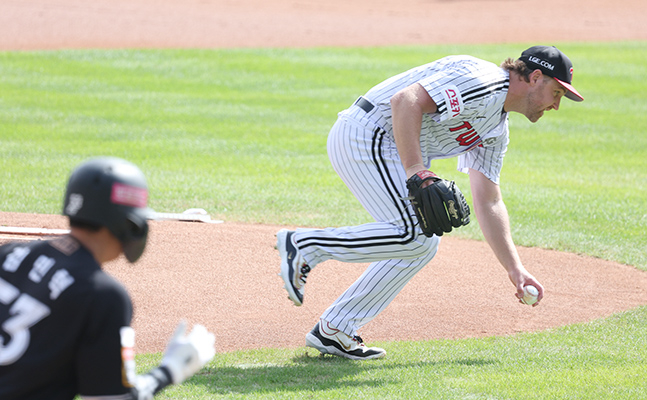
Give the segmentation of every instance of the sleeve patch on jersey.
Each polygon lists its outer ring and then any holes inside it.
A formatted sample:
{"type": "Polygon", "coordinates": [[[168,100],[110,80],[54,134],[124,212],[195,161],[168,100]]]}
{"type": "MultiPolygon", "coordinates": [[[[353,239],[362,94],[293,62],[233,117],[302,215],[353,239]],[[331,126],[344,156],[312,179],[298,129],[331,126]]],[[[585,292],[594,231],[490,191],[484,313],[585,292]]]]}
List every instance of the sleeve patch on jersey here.
{"type": "Polygon", "coordinates": [[[464,110],[464,106],[462,97],[458,89],[455,85],[446,85],[441,91],[444,98],[447,109],[447,119],[451,119],[457,117],[464,110]]]}

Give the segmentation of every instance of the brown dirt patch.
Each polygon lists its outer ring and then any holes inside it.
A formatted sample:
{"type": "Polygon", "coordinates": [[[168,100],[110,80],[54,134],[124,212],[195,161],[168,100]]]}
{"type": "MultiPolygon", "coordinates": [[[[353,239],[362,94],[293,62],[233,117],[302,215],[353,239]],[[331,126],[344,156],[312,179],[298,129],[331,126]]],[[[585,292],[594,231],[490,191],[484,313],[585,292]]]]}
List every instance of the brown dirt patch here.
{"type": "MultiPolygon", "coordinates": [[[[434,0],[373,1],[255,0],[234,1],[198,0],[93,0],[35,0],[28,2],[9,0],[0,5],[0,50],[20,50],[74,48],[171,47],[293,47],[457,43],[550,42],[621,40],[647,40],[647,26],[643,20],[647,5],[641,0],[611,2],[598,0],[544,1],[540,4],[527,0],[434,0]]],[[[139,352],[160,352],[180,317],[192,323],[202,323],[216,333],[219,352],[250,348],[303,346],[305,336],[325,308],[359,276],[367,264],[346,264],[330,261],[318,266],[309,278],[304,306],[296,309],[286,297],[279,276],[274,234],[281,227],[235,223],[213,224],[170,222],[153,222],[149,248],[140,262],[134,266],[120,259],[105,267],[126,285],[133,298],[139,352]]],[[[370,341],[477,337],[535,331],[586,321],[647,304],[647,273],[619,264],[582,256],[532,248],[518,248],[526,266],[546,286],[546,296],[540,307],[532,308],[518,304],[503,269],[483,242],[456,239],[446,236],[435,259],[409,283],[387,310],[361,332],[370,341]]],[[[66,228],[65,218],[51,215],[1,213],[0,224],[8,226],[66,228]]]]}
{"type": "Polygon", "coordinates": [[[90,2],[83,0],[4,0],[0,6],[0,49],[30,49],[152,47],[162,48],[347,46],[445,43],[500,43],[647,39],[644,17],[647,5],[643,0],[627,0],[611,2],[607,0],[544,0],[540,3],[530,0],[358,0],[354,1],[326,0],[97,0],[90,2]]]}
{"type": "MultiPolygon", "coordinates": [[[[330,260],[318,266],[309,277],[304,306],[297,308],[288,300],[278,273],[279,257],[273,247],[278,226],[228,223],[211,224],[165,221],[156,221],[151,224],[150,242],[142,259],[135,266],[120,258],[104,268],[124,283],[131,293],[135,307],[134,327],[138,333],[138,352],[161,352],[178,319],[185,318],[191,323],[202,323],[217,334],[219,352],[249,348],[280,347],[301,347],[305,336],[321,314],[361,273],[368,264],[346,264],[330,260]]],[[[361,332],[372,341],[417,339],[458,338],[512,334],[524,331],[537,331],[606,316],[647,303],[647,274],[632,267],[588,257],[532,248],[518,248],[522,258],[547,288],[546,296],[540,307],[533,308],[516,303],[513,288],[486,243],[449,237],[444,237],[437,257],[413,279],[391,305],[361,332]],[[458,252],[462,257],[451,257],[458,252]]],[[[66,229],[66,220],[63,216],[49,215],[3,213],[2,225],[66,229]]]]}

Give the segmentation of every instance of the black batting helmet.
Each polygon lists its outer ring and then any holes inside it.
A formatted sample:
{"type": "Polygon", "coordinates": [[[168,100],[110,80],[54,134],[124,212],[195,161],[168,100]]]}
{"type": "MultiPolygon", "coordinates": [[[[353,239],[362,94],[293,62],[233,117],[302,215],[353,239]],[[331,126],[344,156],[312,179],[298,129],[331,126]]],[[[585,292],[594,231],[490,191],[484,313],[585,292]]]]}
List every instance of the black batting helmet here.
{"type": "Polygon", "coordinates": [[[69,217],[70,221],[74,221],[86,224],[105,227],[121,242],[124,254],[129,262],[133,263],[142,255],[145,247],[148,233],[148,225],[147,221],[150,211],[147,206],[148,190],[145,176],[138,167],[131,163],[122,159],[114,157],[97,157],[80,164],[72,173],[67,184],[63,208],[63,214],[69,217]]]}

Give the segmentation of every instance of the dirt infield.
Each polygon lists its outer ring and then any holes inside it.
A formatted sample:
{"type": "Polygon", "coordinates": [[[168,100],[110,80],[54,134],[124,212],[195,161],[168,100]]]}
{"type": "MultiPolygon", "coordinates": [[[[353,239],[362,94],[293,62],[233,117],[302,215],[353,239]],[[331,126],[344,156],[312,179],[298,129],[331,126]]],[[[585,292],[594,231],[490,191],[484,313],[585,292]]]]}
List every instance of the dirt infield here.
{"type": "Polygon", "coordinates": [[[0,6],[0,49],[31,49],[149,47],[292,47],[456,43],[499,43],[647,39],[644,17],[647,5],[643,0],[571,0],[544,0],[539,3],[529,0],[359,0],[352,1],[330,0],[95,0],[91,2],[80,0],[4,0],[0,6]]]}
{"type": "MultiPolygon", "coordinates": [[[[173,327],[180,318],[202,323],[217,333],[219,351],[268,347],[300,347],[305,335],[324,309],[361,274],[366,264],[350,265],[329,261],[317,267],[309,278],[304,306],[296,309],[286,297],[278,272],[278,257],[273,247],[278,226],[227,223],[213,224],[161,221],[152,223],[150,243],[141,261],[133,266],[121,258],[105,268],[124,283],[131,293],[135,307],[134,327],[138,333],[138,352],[161,352],[173,327]]],[[[386,311],[361,331],[370,340],[432,339],[504,335],[525,331],[535,331],[595,319],[647,303],[647,274],[631,267],[588,257],[531,248],[519,248],[521,257],[548,289],[541,307],[533,308],[520,305],[514,299],[512,286],[485,243],[445,237],[437,257],[412,280],[386,311]],[[460,252],[460,259],[452,258],[451,252],[460,252]],[[461,279],[470,276],[469,282],[461,279]]],[[[1,224],[64,229],[66,225],[63,216],[3,213],[1,224]]]]}
{"type": "MultiPolygon", "coordinates": [[[[168,47],[294,47],[453,43],[532,42],[543,43],[591,40],[647,40],[647,26],[643,20],[647,7],[642,0],[613,2],[594,0],[554,1],[534,2],[522,0],[351,1],[261,0],[234,1],[196,0],[97,0],[92,2],[67,0],[9,1],[0,4],[0,50],[21,50],[75,48],[168,47]]],[[[360,275],[367,264],[346,264],[330,261],[318,266],[309,277],[304,307],[296,308],[287,300],[278,272],[278,254],[274,249],[276,226],[229,223],[215,224],[153,221],[150,242],[142,261],[133,266],[120,259],[105,267],[126,285],[134,300],[138,352],[161,352],[179,318],[202,323],[216,333],[219,352],[250,348],[303,346],[304,337],[327,306],[360,275]]],[[[546,285],[546,298],[537,309],[517,304],[505,273],[485,243],[448,237],[444,238],[437,257],[418,274],[387,309],[360,332],[369,341],[477,337],[541,330],[602,317],[647,303],[647,274],[631,267],[583,256],[531,248],[519,248],[524,265],[546,285]],[[458,260],[450,254],[462,254],[458,260]]],[[[64,217],[48,215],[1,213],[0,225],[66,229],[64,217]]]]}

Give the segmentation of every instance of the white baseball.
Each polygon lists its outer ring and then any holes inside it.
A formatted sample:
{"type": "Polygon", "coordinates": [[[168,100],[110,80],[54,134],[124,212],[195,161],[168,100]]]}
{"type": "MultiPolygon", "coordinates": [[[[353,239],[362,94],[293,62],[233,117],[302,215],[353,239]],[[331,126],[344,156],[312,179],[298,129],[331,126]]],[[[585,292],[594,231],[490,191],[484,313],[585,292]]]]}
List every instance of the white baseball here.
{"type": "Polygon", "coordinates": [[[532,305],[536,303],[537,302],[537,298],[539,293],[537,288],[532,285],[529,285],[524,287],[524,294],[522,300],[522,302],[528,305],[532,305]]]}

